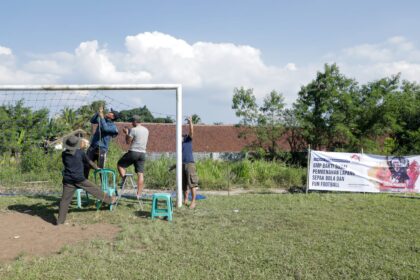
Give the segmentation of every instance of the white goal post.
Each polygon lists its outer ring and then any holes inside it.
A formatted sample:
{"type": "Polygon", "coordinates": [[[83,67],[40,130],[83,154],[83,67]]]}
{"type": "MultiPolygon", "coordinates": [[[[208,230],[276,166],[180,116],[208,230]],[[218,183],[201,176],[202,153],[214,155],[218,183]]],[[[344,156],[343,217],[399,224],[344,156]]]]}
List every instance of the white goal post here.
{"type": "Polygon", "coordinates": [[[182,84],[120,84],[118,85],[0,85],[0,91],[43,91],[47,92],[60,91],[111,91],[121,90],[128,91],[151,90],[174,90],[176,94],[176,181],[177,207],[182,207],[182,133],[182,124],[183,120],[182,109],[182,84]]]}

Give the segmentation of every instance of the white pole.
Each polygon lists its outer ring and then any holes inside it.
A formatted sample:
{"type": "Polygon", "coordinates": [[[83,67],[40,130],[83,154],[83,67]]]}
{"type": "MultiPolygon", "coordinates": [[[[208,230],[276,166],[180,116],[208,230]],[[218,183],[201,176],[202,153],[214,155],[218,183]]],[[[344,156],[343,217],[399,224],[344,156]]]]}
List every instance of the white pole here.
{"type": "Polygon", "coordinates": [[[0,85],[0,90],[7,90],[14,91],[12,90],[29,91],[39,90],[48,91],[55,91],[59,90],[63,91],[70,90],[177,90],[182,86],[179,84],[121,84],[111,85],[113,84],[105,85],[98,85],[92,84],[90,85],[0,85]]]}
{"type": "Polygon", "coordinates": [[[182,207],[182,125],[183,121],[182,108],[182,87],[183,86],[179,85],[176,90],[176,103],[177,101],[176,110],[176,174],[177,196],[177,206],[178,208],[182,207]]]}
{"type": "Polygon", "coordinates": [[[309,143],[308,147],[307,164],[307,172],[306,189],[306,194],[308,194],[309,186],[309,175],[311,160],[310,162],[311,156],[311,146],[309,143]]]}

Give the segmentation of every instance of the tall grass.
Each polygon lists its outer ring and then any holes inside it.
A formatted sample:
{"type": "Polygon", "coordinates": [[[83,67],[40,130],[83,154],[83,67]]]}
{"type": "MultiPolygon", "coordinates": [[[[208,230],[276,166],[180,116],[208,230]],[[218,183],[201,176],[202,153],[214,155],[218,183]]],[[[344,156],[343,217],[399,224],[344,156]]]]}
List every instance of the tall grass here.
{"type": "MultiPolygon", "coordinates": [[[[199,187],[204,190],[219,190],[231,187],[256,188],[287,188],[305,185],[306,168],[291,167],[279,162],[255,161],[244,160],[240,161],[218,161],[206,159],[196,163],[199,180],[199,187]]],[[[62,168],[61,151],[54,151],[47,154],[41,149],[34,149],[17,160],[10,157],[0,157],[0,185],[3,190],[36,191],[61,191],[61,172],[62,168]]],[[[145,167],[145,187],[151,189],[175,189],[176,179],[175,171],[168,171],[169,167],[175,163],[174,158],[162,157],[156,160],[146,160],[145,167]]],[[[107,168],[116,169],[118,160],[124,152],[113,143],[107,155],[107,168]]],[[[127,171],[133,173],[134,169],[130,167],[127,171]]]]}
{"type": "Polygon", "coordinates": [[[222,162],[209,160],[205,160],[197,163],[198,174],[202,182],[203,188],[218,189],[226,188],[228,183],[246,188],[260,187],[271,188],[288,188],[294,186],[301,186],[305,183],[306,177],[306,170],[302,168],[290,167],[278,162],[269,162],[261,160],[255,161],[244,160],[235,162],[222,162]]]}

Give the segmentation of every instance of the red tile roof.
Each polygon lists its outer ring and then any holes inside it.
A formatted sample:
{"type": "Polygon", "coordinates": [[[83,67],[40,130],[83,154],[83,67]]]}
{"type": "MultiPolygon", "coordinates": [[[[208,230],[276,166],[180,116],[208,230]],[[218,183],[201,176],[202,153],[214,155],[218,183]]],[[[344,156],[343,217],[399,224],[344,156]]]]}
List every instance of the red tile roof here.
{"type": "MultiPolygon", "coordinates": [[[[194,142],[193,146],[194,152],[241,152],[245,146],[252,141],[249,137],[248,139],[239,138],[238,135],[241,129],[233,125],[194,125],[194,142]]],[[[147,148],[147,152],[175,152],[175,143],[176,129],[175,124],[165,124],[145,123],[144,126],[149,129],[149,136],[147,148]]],[[[116,124],[120,133],[117,137],[116,141],[124,148],[127,148],[124,135],[122,132],[123,127],[131,127],[131,123],[117,123],[116,124]]],[[[281,147],[286,150],[290,149],[284,138],[280,142],[281,147]]],[[[188,129],[186,124],[183,127],[183,132],[187,133],[188,129]]]]}

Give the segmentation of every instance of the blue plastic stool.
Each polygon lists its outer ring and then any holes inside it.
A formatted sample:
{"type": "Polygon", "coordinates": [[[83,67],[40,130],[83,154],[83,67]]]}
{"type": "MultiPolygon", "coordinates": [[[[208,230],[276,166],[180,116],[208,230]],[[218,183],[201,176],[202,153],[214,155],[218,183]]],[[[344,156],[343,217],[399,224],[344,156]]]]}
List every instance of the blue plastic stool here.
{"type": "MultiPolygon", "coordinates": [[[[115,196],[117,187],[116,180],[116,173],[114,170],[110,169],[99,169],[94,171],[94,174],[95,184],[98,184],[98,181],[100,181],[101,190],[110,196],[115,196]]],[[[102,201],[98,200],[96,202],[97,211],[101,207],[102,203],[102,201]]],[[[110,205],[110,209],[112,212],[113,206],[114,205],[110,205]]]]}
{"type": "Polygon", "coordinates": [[[154,193],[152,197],[152,206],[151,215],[152,221],[156,217],[167,217],[168,221],[172,221],[173,213],[172,199],[171,194],[167,193],[154,193]],[[166,208],[159,208],[158,206],[158,202],[159,200],[167,202],[166,203],[166,208]]]}
{"type": "Polygon", "coordinates": [[[86,204],[90,203],[89,202],[89,197],[88,193],[84,190],[80,188],[78,189],[76,189],[77,208],[81,209],[82,207],[82,192],[85,192],[86,198],[86,204]]]}

